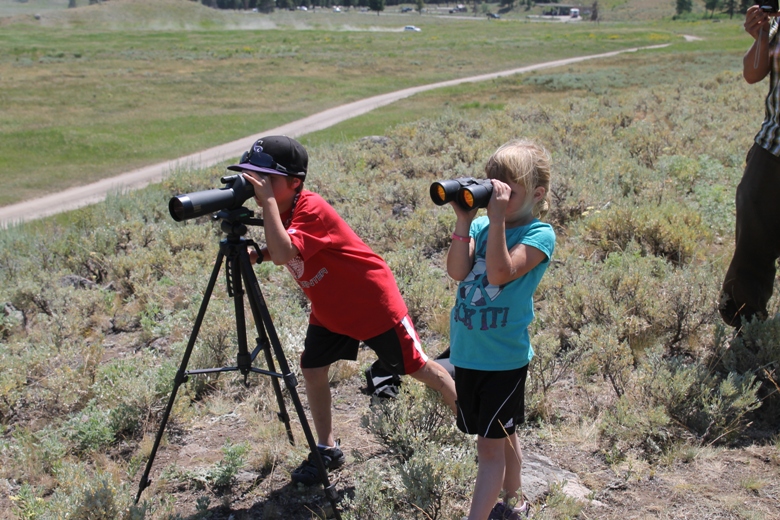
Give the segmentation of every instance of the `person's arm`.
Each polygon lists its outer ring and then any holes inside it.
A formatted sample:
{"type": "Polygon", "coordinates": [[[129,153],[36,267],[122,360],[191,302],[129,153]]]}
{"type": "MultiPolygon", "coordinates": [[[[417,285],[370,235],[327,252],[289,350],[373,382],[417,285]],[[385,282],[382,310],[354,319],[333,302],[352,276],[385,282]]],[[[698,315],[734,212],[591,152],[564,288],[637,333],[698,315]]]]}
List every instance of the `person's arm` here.
{"type": "Polygon", "coordinates": [[[474,240],[470,238],[469,232],[471,223],[478,210],[468,211],[464,210],[455,202],[450,203],[456,214],[457,219],[452,241],[449,248],[446,262],[448,275],[455,281],[462,281],[469,275],[474,263],[474,240]]]}
{"type": "Polygon", "coordinates": [[[490,284],[499,286],[510,282],[525,275],[547,258],[546,254],[535,247],[520,243],[507,252],[505,233],[500,237],[491,237],[492,229],[488,233],[488,246],[486,258],[487,264],[487,276],[490,284]]]}
{"type": "Polygon", "coordinates": [[[749,33],[755,40],[752,45],[743,58],[743,76],[747,83],[752,84],[759,82],[765,78],[770,71],[769,42],[769,33],[771,18],[768,14],[761,10],[757,4],[748,9],[744,26],[745,31],[749,33]]]}
{"type": "Polygon", "coordinates": [[[256,264],[259,258],[261,262],[271,259],[269,254],[267,247],[258,247],[258,250],[256,250],[252,247],[249,247],[248,250],[251,264],[256,264]]]}
{"type": "Polygon", "coordinates": [[[276,202],[275,198],[272,196],[262,201],[263,215],[263,225],[266,244],[265,248],[271,261],[276,265],[284,265],[299,255],[299,250],[292,242],[289,235],[282,222],[276,202]]]}
{"type": "MultiPolygon", "coordinates": [[[[519,244],[509,250],[506,241],[506,226],[505,221],[507,205],[512,192],[511,187],[502,182],[493,180],[493,192],[488,208],[488,216],[490,220],[490,225],[488,231],[486,257],[486,275],[490,284],[498,286],[508,283],[526,274],[546,258],[546,254],[535,247],[519,244]]],[[[545,195],[543,191],[534,195],[539,199],[545,195]]]]}
{"type": "Polygon", "coordinates": [[[269,259],[276,265],[285,265],[299,254],[297,247],[293,244],[287,231],[284,227],[279,211],[270,180],[267,175],[261,175],[248,172],[244,172],[247,179],[254,187],[256,201],[262,208],[263,225],[266,245],[262,252],[264,260],[269,259]]]}

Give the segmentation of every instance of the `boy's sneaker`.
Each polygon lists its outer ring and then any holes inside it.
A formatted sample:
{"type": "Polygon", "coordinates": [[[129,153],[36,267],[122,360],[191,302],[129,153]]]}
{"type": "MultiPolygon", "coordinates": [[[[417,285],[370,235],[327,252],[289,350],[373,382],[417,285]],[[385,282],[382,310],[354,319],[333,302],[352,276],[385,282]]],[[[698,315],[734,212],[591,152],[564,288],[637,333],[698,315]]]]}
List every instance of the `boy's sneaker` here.
{"type": "Polygon", "coordinates": [[[530,510],[530,504],[525,500],[522,505],[512,508],[511,508],[502,502],[498,502],[494,507],[489,515],[488,520],[520,520],[528,517],[530,510]]]}
{"type": "MultiPolygon", "coordinates": [[[[299,483],[308,486],[321,482],[321,477],[313,453],[310,453],[307,459],[291,473],[292,482],[295,484],[299,483]]],[[[345,461],[345,457],[337,441],[335,446],[330,448],[325,448],[318,445],[318,450],[326,469],[331,470],[341,467],[345,461]]]]}

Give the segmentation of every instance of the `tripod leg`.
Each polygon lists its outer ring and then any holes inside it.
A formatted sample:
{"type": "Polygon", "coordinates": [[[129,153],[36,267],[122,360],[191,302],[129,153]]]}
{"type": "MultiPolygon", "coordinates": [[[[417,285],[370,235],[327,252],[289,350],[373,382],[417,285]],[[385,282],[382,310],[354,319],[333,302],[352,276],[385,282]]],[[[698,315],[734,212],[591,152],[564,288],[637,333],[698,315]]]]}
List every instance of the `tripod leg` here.
{"type": "Polygon", "coordinates": [[[220,249],[200,307],[198,315],[194,325],[178,371],[174,380],[174,385],[161,421],[149,459],[139,485],[138,492],[134,502],[137,504],[142,493],[150,484],[149,475],[175,400],[180,385],[185,382],[187,378],[185,372],[204,317],[222,264],[224,259],[224,252],[220,249]]]}
{"type": "MultiPolygon", "coordinates": [[[[247,348],[245,318],[243,296],[244,292],[241,286],[241,281],[248,289],[252,281],[249,274],[254,275],[246,248],[239,247],[237,257],[229,256],[228,261],[229,268],[233,274],[233,283],[234,301],[239,348],[239,358],[238,365],[245,369],[241,371],[246,374],[250,367],[252,360],[247,348]]],[[[269,372],[276,372],[266,333],[260,316],[256,311],[257,306],[253,304],[253,298],[249,297],[249,300],[259,338],[257,338],[264,351],[267,365],[269,372]]],[[[271,383],[274,390],[279,411],[277,415],[284,424],[289,442],[294,446],[294,439],[289,418],[279,382],[277,377],[271,377],[271,383]]]]}
{"type": "Polygon", "coordinates": [[[250,262],[248,253],[244,250],[239,257],[241,271],[244,278],[251,309],[256,323],[263,323],[267,332],[287,388],[294,405],[311,452],[315,455],[314,458],[319,472],[326,496],[330,502],[336,519],[341,520],[337,505],[338,494],[334,486],[330,484],[327,471],[308,422],[296,388],[298,383],[296,377],[291,373],[265,301],[260,290],[258,281],[250,262]]]}
{"type": "MultiPolygon", "coordinates": [[[[282,393],[280,384],[278,378],[272,378],[271,381],[276,397],[279,410],[278,416],[285,425],[286,433],[291,446],[295,444],[289,416],[286,407],[282,393]]],[[[268,339],[264,331],[262,335],[259,339],[263,347],[263,351],[266,359],[268,370],[273,372],[276,371],[268,339]]]]}

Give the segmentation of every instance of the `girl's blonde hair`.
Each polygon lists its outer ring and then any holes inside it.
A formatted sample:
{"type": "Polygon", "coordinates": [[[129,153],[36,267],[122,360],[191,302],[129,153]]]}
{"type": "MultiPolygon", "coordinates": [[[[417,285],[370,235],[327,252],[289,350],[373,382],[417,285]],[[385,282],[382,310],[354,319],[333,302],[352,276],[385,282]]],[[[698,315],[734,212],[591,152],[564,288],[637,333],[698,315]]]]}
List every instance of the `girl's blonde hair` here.
{"type": "Polygon", "coordinates": [[[506,143],[497,149],[486,163],[485,172],[488,178],[495,179],[505,182],[509,181],[518,184],[522,184],[529,194],[537,187],[543,187],[545,191],[545,197],[533,206],[532,212],[534,217],[542,218],[548,213],[550,206],[550,190],[551,160],[550,155],[544,147],[530,140],[522,139],[516,139],[506,143]]]}

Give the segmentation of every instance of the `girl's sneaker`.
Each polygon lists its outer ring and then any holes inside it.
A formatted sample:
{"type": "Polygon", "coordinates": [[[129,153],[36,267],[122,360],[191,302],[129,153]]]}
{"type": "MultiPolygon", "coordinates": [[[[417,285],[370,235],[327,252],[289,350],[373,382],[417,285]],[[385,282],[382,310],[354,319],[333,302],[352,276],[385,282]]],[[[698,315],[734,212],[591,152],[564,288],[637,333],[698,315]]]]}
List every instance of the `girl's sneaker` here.
{"type": "Polygon", "coordinates": [[[498,502],[494,507],[487,520],[520,520],[528,517],[530,510],[530,504],[525,500],[522,505],[512,508],[511,508],[506,504],[502,502],[498,502]]]}

